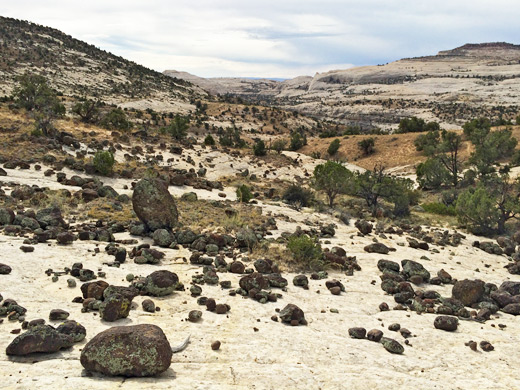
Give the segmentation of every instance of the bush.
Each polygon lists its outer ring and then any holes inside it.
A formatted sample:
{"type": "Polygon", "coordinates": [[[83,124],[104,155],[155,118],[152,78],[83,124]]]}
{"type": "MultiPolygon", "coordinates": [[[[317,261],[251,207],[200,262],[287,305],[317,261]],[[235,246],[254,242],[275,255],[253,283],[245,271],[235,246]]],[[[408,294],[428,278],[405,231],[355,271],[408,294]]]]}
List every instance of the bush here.
{"type": "Polygon", "coordinates": [[[276,151],[279,155],[286,147],[287,143],[287,141],[283,139],[278,139],[272,143],[272,149],[276,151]]]}
{"type": "Polygon", "coordinates": [[[368,138],[358,142],[358,146],[362,151],[365,156],[367,156],[374,153],[375,149],[374,147],[375,145],[375,139],[373,138],[368,138]]]}
{"type": "Polygon", "coordinates": [[[329,146],[327,152],[330,155],[328,156],[333,156],[338,152],[340,145],[340,140],[338,139],[336,139],[332,141],[329,146]]]}
{"type": "Polygon", "coordinates": [[[441,194],[441,199],[443,204],[447,206],[455,206],[456,204],[459,193],[459,191],[455,189],[451,189],[449,190],[443,191],[441,194]]]}
{"type": "Polygon", "coordinates": [[[189,127],[189,118],[181,116],[177,114],[167,127],[166,126],[165,131],[169,134],[175,139],[179,141],[185,139],[187,135],[187,131],[189,127]]]}
{"type": "Polygon", "coordinates": [[[82,122],[87,123],[96,123],[99,119],[100,111],[99,109],[100,103],[89,99],[84,99],[81,101],[76,103],[72,108],[72,112],[80,117],[82,122]]]}
{"type": "Polygon", "coordinates": [[[132,124],[127,118],[125,113],[122,109],[118,108],[114,108],[102,119],[101,124],[104,128],[115,130],[128,130],[132,128],[132,124]]]}
{"type": "Polygon", "coordinates": [[[102,150],[96,152],[93,160],[93,164],[96,171],[102,175],[106,176],[112,173],[113,166],[115,161],[113,154],[109,151],[100,151],[102,150]]]}
{"type": "Polygon", "coordinates": [[[405,133],[414,132],[433,131],[441,129],[437,122],[430,122],[426,123],[423,119],[415,117],[410,118],[403,118],[400,122],[396,133],[405,133]]]}
{"type": "Polygon", "coordinates": [[[290,147],[289,147],[291,151],[296,151],[300,149],[305,145],[307,144],[307,142],[306,137],[298,132],[293,132],[291,135],[290,143],[290,147]]]}
{"type": "Polygon", "coordinates": [[[214,146],[216,143],[214,139],[211,134],[209,134],[205,137],[204,142],[204,144],[207,146],[214,146]]]}
{"type": "Polygon", "coordinates": [[[456,216],[456,210],[454,205],[447,206],[446,204],[442,203],[437,203],[433,202],[435,203],[426,203],[421,205],[421,206],[425,211],[429,213],[441,215],[456,216]]]}
{"type": "Polygon", "coordinates": [[[265,156],[267,153],[264,141],[263,140],[259,140],[254,144],[253,148],[253,152],[255,156],[265,156]]]}
{"type": "Polygon", "coordinates": [[[441,162],[438,158],[429,158],[424,162],[417,165],[416,171],[417,179],[419,186],[423,189],[438,189],[443,186],[449,184],[451,181],[450,173],[441,162]]]}
{"type": "Polygon", "coordinates": [[[313,199],[313,193],[309,190],[304,188],[297,184],[293,184],[284,192],[283,196],[283,200],[298,208],[303,207],[308,207],[313,199]]]}
{"type": "Polygon", "coordinates": [[[496,207],[495,200],[485,187],[480,186],[475,189],[468,189],[459,195],[456,205],[456,210],[458,218],[460,222],[467,225],[468,230],[477,235],[491,235],[494,231],[499,219],[499,212],[496,207]]]}
{"type": "Polygon", "coordinates": [[[241,130],[235,127],[233,128],[229,127],[224,130],[220,129],[219,132],[219,142],[222,146],[227,147],[234,147],[241,148],[246,145],[245,141],[241,137],[241,130]]]}
{"type": "Polygon", "coordinates": [[[310,237],[306,235],[294,236],[290,237],[288,242],[287,247],[292,254],[295,260],[301,264],[303,268],[315,271],[321,270],[325,267],[325,263],[323,260],[323,253],[320,244],[310,237]]]}
{"type": "Polygon", "coordinates": [[[249,187],[246,184],[239,186],[236,191],[237,200],[244,203],[248,203],[253,197],[253,196],[249,187]]]}

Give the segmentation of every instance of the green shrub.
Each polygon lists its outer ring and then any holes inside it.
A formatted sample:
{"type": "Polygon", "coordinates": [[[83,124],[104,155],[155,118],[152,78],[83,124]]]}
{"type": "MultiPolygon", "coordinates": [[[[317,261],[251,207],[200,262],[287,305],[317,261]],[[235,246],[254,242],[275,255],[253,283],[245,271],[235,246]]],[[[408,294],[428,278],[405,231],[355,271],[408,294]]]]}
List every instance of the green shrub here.
{"type": "Polygon", "coordinates": [[[101,124],[105,128],[113,130],[128,130],[132,128],[132,124],[127,118],[126,114],[122,109],[118,108],[114,108],[102,119],[101,124]]]}
{"type": "Polygon", "coordinates": [[[259,140],[254,144],[253,148],[253,152],[255,156],[265,156],[267,153],[264,141],[263,140],[259,140]]]}
{"type": "Polygon", "coordinates": [[[296,184],[292,184],[284,193],[283,196],[283,200],[293,205],[300,207],[308,207],[313,199],[313,192],[296,184]]]}
{"type": "Polygon", "coordinates": [[[100,113],[99,106],[102,104],[98,101],[94,101],[89,99],[83,99],[79,102],[75,103],[72,108],[72,112],[80,117],[82,122],[87,123],[97,123],[100,113]]]}
{"type": "Polygon", "coordinates": [[[253,197],[253,195],[250,189],[246,184],[239,186],[236,191],[237,200],[244,203],[248,203],[253,197]]]}
{"type": "Polygon", "coordinates": [[[431,131],[439,130],[441,128],[437,122],[430,122],[426,123],[422,118],[411,117],[409,118],[403,118],[400,122],[397,130],[396,131],[397,134],[402,133],[418,132],[431,131]]]}
{"type": "Polygon", "coordinates": [[[307,144],[307,140],[305,136],[296,131],[291,134],[290,145],[290,147],[289,147],[291,151],[296,151],[300,149],[305,145],[307,144]]]}
{"type": "Polygon", "coordinates": [[[287,141],[283,139],[278,139],[272,143],[272,149],[274,150],[279,154],[285,149],[287,145],[287,141]]]}
{"type": "Polygon", "coordinates": [[[328,156],[333,156],[338,152],[340,145],[340,140],[338,139],[334,139],[330,144],[327,150],[327,153],[330,155],[328,156]]]}
{"type": "Polygon", "coordinates": [[[204,144],[207,146],[214,146],[216,143],[214,139],[211,134],[209,134],[205,137],[204,142],[204,144]]]}
{"type": "Polygon", "coordinates": [[[179,141],[185,139],[187,135],[187,131],[189,127],[189,118],[187,117],[181,116],[177,114],[170,123],[165,129],[165,132],[171,135],[175,139],[179,141]]]}
{"type": "Polygon", "coordinates": [[[374,150],[375,143],[375,139],[371,137],[360,141],[358,143],[358,147],[362,150],[363,154],[363,155],[367,156],[374,153],[375,149],[374,150]]]}
{"type": "Polygon", "coordinates": [[[434,203],[426,203],[421,205],[421,206],[425,211],[429,213],[441,215],[456,216],[456,210],[454,205],[451,205],[447,206],[446,204],[433,202],[434,203]]]}
{"type": "Polygon", "coordinates": [[[102,175],[106,176],[112,173],[113,166],[115,161],[113,154],[109,151],[105,151],[99,150],[101,151],[97,151],[93,159],[93,164],[96,171],[102,175]]]}
{"type": "Polygon", "coordinates": [[[419,186],[423,189],[438,189],[447,184],[450,183],[451,178],[449,172],[438,158],[429,158],[424,162],[417,165],[416,171],[417,179],[419,186]]]}
{"type": "Polygon", "coordinates": [[[295,260],[302,265],[303,268],[315,271],[321,270],[325,267],[325,263],[323,260],[323,253],[320,244],[312,238],[306,235],[294,236],[290,237],[288,242],[287,247],[292,254],[295,260]]]}
{"type": "Polygon", "coordinates": [[[58,97],[58,93],[49,86],[46,80],[43,76],[32,74],[26,74],[17,78],[18,83],[13,92],[14,102],[16,106],[24,108],[30,112],[35,122],[35,129],[34,134],[40,133],[45,136],[54,135],[56,130],[54,127],[54,121],[62,117],[65,113],[65,108],[58,97]]]}
{"type": "Polygon", "coordinates": [[[457,215],[460,223],[465,224],[469,231],[478,235],[489,235],[493,233],[500,217],[499,211],[496,207],[495,199],[488,189],[483,186],[479,186],[475,189],[471,188],[461,193],[458,198],[456,205],[457,215]]]}

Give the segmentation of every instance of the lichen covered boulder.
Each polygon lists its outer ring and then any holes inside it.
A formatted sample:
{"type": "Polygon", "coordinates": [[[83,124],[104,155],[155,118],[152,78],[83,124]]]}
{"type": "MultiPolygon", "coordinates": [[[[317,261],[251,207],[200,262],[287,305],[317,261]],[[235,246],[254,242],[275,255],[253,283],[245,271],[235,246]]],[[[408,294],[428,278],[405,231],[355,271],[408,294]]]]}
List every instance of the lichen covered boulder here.
{"type": "Polygon", "coordinates": [[[98,334],[88,342],[82,350],[80,360],[82,365],[86,370],[112,376],[138,377],[153,376],[161,373],[168,369],[171,363],[172,349],[162,329],[157,326],[149,324],[141,324],[143,325],[113,327],[98,334]]]}
{"type": "Polygon", "coordinates": [[[29,329],[28,331],[18,336],[6,347],[6,355],[25,355],[38,352],[43,353],[53,353],[58,351],[61,349],[70,347],[74,344],[74,340],[72,336],[60,332],[51,326],[47,325],[39,325],[29,329]]]}
{"type": "Polygon", "coordinates": [[[404,352],[404,347],[397,341],[393,339],[385,337],[382,337],[380,341],[384,348],[389,352],[395,354],[403,354],[404,352]]]}
{"type": "Polygon", "coordinates": [[[421,277],[424,282],[428,282],[430,279],[430,273],[424,268],[422,264],[419,263],[412,260],[404,260],[401,262],[402,268],[402,272],[404,276],[407,280],[411,280],[415,276],[421,277]]]}
{"type": "Polygon", "coordinates": [[[259,290],[265,289],[269,287],[269,281],[262,274],[255,272],[245,276],[240,279],[239,283],[240,287],[247,291],[254,289],[259,290]]]}
{"type": "Polygon", "coordinates": [[[280,311],[279,315],[282,321],[283,322],[288,323],[294,326],[301,324],[306,326],[307,322],[305,319],[304,313],[302,309],[297,306],[293,304],[289,304],[280,311]]]}
{"type": "Polygon", "coordinates": [[[178,219],[178,213],[175,200],[169,192],[167,185],[164,181],[157,179],[143,178],[135,186],[132,198],[133,208],[137,216],[149,229],[154,231],[158,229],[171,229],[177,225],[178,219]]]}
{"type": "Polygon", "coordinates": [[[158,297],[172,294],[176,289],[180,280],[176,274],[166,270],[160,270],[152,273],[145,278],[141,278],[141,279],[135,282],[133,286],[135,287],[144,294],[158,297]]]}
{"type": "Polygon", "coordinates": [[[120,294],[113,294],[108,297],[100,304],[99,311],[101,319],[106,321],[111,322],[115,321],[119,319],[128,317],[130,311],[131,305],[131,300],[127,299],[127,298],[120,294]]]}

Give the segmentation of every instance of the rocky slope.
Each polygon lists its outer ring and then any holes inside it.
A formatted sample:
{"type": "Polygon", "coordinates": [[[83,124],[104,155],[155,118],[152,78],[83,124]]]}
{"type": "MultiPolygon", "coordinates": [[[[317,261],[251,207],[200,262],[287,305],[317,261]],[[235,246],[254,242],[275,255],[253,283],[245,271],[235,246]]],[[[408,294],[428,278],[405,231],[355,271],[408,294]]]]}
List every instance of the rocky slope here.
{"type": "Polygon", "coordinates": [[[100,99],[108,103],[120,104],[125,102],[124,107],[134,107],[142,109],[151,108],[160,111],[172,111],[182,112],[188,110],[190,99],[207,95],[201,89],[184,80],[167,77],[157,72],[73,38],[58,30],[24,21],[0,17],[0,96],[10,95],[16,82],[16,77],[27,72],[39,73],[45,76],[54,87],[65,95],[100,99]]]}
{"type": "MultiPolygon", "coordinates": [[[[22,322],[40,319],[57,328],[65,316],[84,325],[87,335],[59,351],[25,356],[0,354],[0,378],[5,389],[22,389],[36,385],[41,389],[61,388],[109,389],[118,386],[125,389],[189,388],[241,389],[346,388],[403,388],[512,389],[520,385],[517,363],[520,325],[518,316],[520,304],[512,303],[515,313],[498,303],[517,302],[520,284],[502,284],[519,279],[507,271],[515,245],[509,238],[500,241],[504,248],[475,236],[458,234],[451,230],[418,225],[341,221],[336,216],[311,209],[296,210],[259,190],[253,206],[237,204],[233,187],[225,185],[219,190],[201,186],[195,178],[225,182],[225,176],[237,176],[245,181],[244,168],[258,178],[247,182],[256,187],[275,185],[277,179],[304,175],[318,161],[291,153],[287,166],[273,171],[268,163],[198,146],[163,150],[159,142],[118,139],[111,133],[95,128],[89,136],[81,138],[81,130],[71,135],[80,140],[74,149],[62,140],[42,141],[38,147],[56,159],[34,157],[2,162],[0,217],[10,223],[0,227],[0,250],[2,256],[0,280],[0,351],[4,351],[24,331],[22,322]],[[113,218],[129,207],[132,185],[140,175],[101,177],[80,169],[79,151],[88,151],[87,144],[117,143],[118,173],[129,156],[134,168],[154,158],[158,167],[173,169],[194,167],[206,169],[182,185],[174,179],[168,189],[176,198],[183,227],[174,228],[175,245],[136,229],[137,217],[131,215],[116,224],[113,218]],[[191,335],[190,343],[182,351],[173,355],[170,368],[153,378],[114,377],[84,370],[82,353],[95,336],[111,327],[146,324],[158,325],[174,347],[191,335]],[[361,269],[329,270],[328,276],[308,273],[308,289],[302,287],[301,276],[287,267],[283,259],[244,247],[244,231],[238,220],[256,212],[256,220],[250,223],[263,243],[278,244],[300,229],[315,233],[332,259],[344,260],[340,247],[361,269]],[[277,271],[263,258],[277,261],[287,287],[269,287],[276,296],[261,304],[262,295],[249,298],[238,293],[246,275],[229,266],[238,262],[268,278],[277,271]],[[184,286],[161,296],[136,296],[128,286],[143,288],[139,276],[151,275],[158,270],[175,273],[184,286]],[[126,299],[105,294],[108,284],[132,295],[130,306],[112,319],[106,305],[126,299]],[[54,192],[64,195],[62,206],[65,223],[41,210],[54,192]],[[235,227],[224,233],[224,224],[212,225],[213,210],[236,212],[235,227]],[[304,323],[283,323],[283,310],[289,303],[299,306],[305,315],[304,323]],[[203,210],[196,236],[184,204],[203,210]],[[87,209],[95,202],[109,211],[101,218],[92,218],[87,209]],[[436,320],[441,314],[459,322],[456,330],[447,331],[449,323],[436,320]],[[103,290],[101,296],[84,281],[89,274],[103,290]],[[162,254],[150,264],[143,253],[149,248],[162,254]],[[376,342],[373,337],[379,331],[395,342],[376,342]],[[371,330],[371,339],[360,339],[362,329],[371,330]],[[507,287],[511,293],[493,291],[493,285],[507,287]],[[199,245],[210,237],[220,245],[199,245]],[[108,194],[106,186],[111,186],[118,196],[108,194]],[[483,282],[454,282],[476,278],[483,282]],[[2,211],[15,208],[17,216],[2,211]],[[209,259],[215,268],[201,265],[209,259]],[[159,310],[149,308],[150,299],[159,310]],[[406,263],[409,258],[423,265],[406,263]],[[465,310],[457,299],[465,300],[465,310]]],[[[142,355],[144,364],[148,355],[138,347],[130,353],[142,355]]],[[[13,130],[12,136],[23,140],[23,135],[13,130]]],[[[9,347],[9,353],[19,352],[18,348],[9,347]]]]}
{"type": "Polygon", "coordinates": [[[345,124],[360,124],[364,127],[380,126],[386,128],[395,127],[401,118],[415,115],[430,120],[436,120],[449,128],[456,127],[468,120],[483,115],[497,119],[502,116],[509,120],[518,114],[520,98],[520,46],[504,43],[466,44],[453,50],[443,51],[433,56],[405,59],[382,65],[357,67],[344,70],[334,70],[311,77],[300,77],[282,82],[236,79],[217,79],[201,80],[176,72],[166,70],[165,74],[187,79],[209,90],[238,95],[248,99],[265,102],[311,115],[332,119],[345,124]]]}

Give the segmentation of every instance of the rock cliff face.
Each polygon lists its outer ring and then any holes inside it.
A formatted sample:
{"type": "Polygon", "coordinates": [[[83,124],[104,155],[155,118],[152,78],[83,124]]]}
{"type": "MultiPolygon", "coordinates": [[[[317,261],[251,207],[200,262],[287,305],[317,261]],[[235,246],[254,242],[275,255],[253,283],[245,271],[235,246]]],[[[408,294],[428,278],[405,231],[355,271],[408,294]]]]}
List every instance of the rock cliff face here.
{"type": "Polygon", "coordinates": [[[229,93],[259,102],[266,102],[285,108],[347,124],[358,124],[364,127],[378,126],[385,128],[396,127],[401,118],[415,115],[425,119],[440,121],[446,128],[458,127],[467,120],[483,115],[497,119],[501,117],[510,119],[518,115],[520,96],[520,46],[506,43],[486,43],[482,44],[468,44],[452,50],[442,51],[433,56],[404,59],[383,65],[357,67],[344,70],[335,70],[317,74],[313,77],[300,77],[285,81],[238,79],[199,79],[166,70],[165,74],[187,79],[203,88],[220,93],[229,93]]]}

